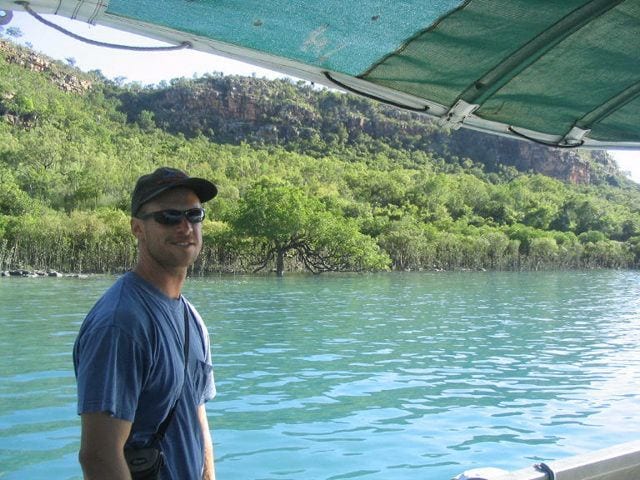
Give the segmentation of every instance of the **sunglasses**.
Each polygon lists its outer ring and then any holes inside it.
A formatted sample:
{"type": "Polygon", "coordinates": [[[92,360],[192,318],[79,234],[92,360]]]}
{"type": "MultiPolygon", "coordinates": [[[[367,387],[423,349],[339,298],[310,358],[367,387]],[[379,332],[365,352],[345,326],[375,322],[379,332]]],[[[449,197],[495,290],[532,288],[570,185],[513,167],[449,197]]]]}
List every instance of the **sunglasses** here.
{"type": "Polygon", "coordinates": [[[158,223],[164,225],[176,225],[182,222],[182,218],[186,218],[191,224],[201,223],[205,217],[205,212],[204,208],[189,208],[191,209],[183,210],[169,209],[152,212],[138,216],[139,219],[145,220],[152,218],[158,223]]]}

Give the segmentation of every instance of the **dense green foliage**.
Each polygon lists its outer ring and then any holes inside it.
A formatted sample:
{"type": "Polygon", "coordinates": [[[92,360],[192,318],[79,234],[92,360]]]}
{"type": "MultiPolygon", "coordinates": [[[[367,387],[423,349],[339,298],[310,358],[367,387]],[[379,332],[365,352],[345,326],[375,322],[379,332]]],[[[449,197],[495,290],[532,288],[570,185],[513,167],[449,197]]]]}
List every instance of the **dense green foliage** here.
{"type": "MultiPolygon", "coordinates": [[[[94,74],[92,87],[69,92],[56,80],[80,73],[55,62],[44,72],[36,74],[0,56],[0,270],[23,267],[92,272],[117,271],[130,268],[135,260],[135,245],[129,231],[128,206],[130,192],[137,176],[167,164],[215,181],[220,195],[207,206],[209,216],[204,225],[205,248],[195,268],[196,272],[302,269],[321,271],[396,269],[516,269],[622,267],[636,266],[640,257],[640,193],[636,185],[623,181],[576,186],[538,174],[518,172],[514,167],[485,169],[482,163],[433,149],[392,145],[367,135],[350,142],[338,141],[344,135],[355,137],[354,126],[337,122],[334,142],[312,131],[306,142],[296,144],[224,143],[202,131],[179,132],[162,126],[149,109],[132,116],[135,95],[150,95],[157,89],[115,85],[94,74]]],[[[343,102],[345,111],[351,108],[344,95],[277,81],[271,87],[280,93],[272,101],[287,104],[290,92],[303,87],[306,95],[317,95],[316,102],[343,102]]],[[[348,100],[374,110],[372,101],[348,100]]]]}
{"type": "Polygon", "coordinates": [[[344,217],[340,211],[331,211],[320,199],[309,197],[301,187],[293,187],[264,179],[248,189],[238,203],[238,208],[230,217],[230,223],[237,235],[250,238],[248,253],[256,252],[258,257],[254,263],[260,264],[256,271],[261,270],[275,262],[277,275],[281,276],[285,270],[284,257],[292,251],[308,270],[315,272],[372,269],[384,269],[388,263],[388,258],[379,252],[379,248],[372,238],[359,232],[357,220],[344,217]]]}

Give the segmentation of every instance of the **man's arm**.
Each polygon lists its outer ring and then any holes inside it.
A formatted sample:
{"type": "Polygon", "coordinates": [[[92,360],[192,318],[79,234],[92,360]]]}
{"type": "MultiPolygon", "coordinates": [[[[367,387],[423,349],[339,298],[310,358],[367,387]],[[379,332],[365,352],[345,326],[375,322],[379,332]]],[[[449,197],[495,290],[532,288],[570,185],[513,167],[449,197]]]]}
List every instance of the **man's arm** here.
{"type": "Polygon", "coordinates": [[[204,461],[203,480],[214,480],[216,479],[214,463],[213,444],[212,445],[211,434],[209,428],[205,405],[203,404],[198,407],[198,416],[204,441],[204,461]]]}
{"type": "Polygon", "coordinates": [[[79,459],[83,472],[85,480],[132,480],[124,457],[124,447],[132,426],[131,422],[115,418],[106,413],[87,413],[81,415],[81,445],[79,455],[79,459]]]}

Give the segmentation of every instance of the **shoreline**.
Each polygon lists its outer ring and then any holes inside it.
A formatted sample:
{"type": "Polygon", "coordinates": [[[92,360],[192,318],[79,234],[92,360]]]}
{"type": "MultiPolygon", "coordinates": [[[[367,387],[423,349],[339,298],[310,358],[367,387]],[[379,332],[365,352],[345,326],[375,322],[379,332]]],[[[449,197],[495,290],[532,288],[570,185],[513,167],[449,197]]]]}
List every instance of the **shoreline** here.
{"type": "MultiPolygon", "coordinates": [[[[615,268],[611,267],[590,267],[574,268],[560,267],[558,268],[528,269],[488,269],[484,268],[474,269],[465,268],[455,269],[446,269],[394,270],[371,272],[355,272],[351,271],[337,272],[325,272],[318,274],[302,271],[286,272],[285,277],[296,276],[327,276],[354,275],[365,276],[379,274],[395,274],[399,273],[410,274],[433,273],[437,274],[456,273],[480,273],[503,272],[519,273],[538,272],[556,272],[560,271],[587,272],[606,270],[615,271],[638,271],[638,268],[630,267],[615,268]]],[[[118,276],[123,274],[127,271],[114,272],[88,273],[62,273],[55,270],[39,270],[14,269],[10,270],[0,270],[0,278],[66,278],[85,279],[103,276],[118,276]]],[[[210,272],[208,273],[188,274],[188,278],[225,277],[265,277],[276,276],[273,272],[254,273],[250,272],[210,272]]]]}
{"type": "Polygon", "coordinates": [[[69,273],[61,273],[55,270],[49,270],[45,271],[41,270],[36,270],[16,269],[14,270],[5,270],[0,272],[0,277],[34,278],[49,277],[60,278],[64,277],[69,278],[87,278],[90,276],[87,274],[69,273]]]}

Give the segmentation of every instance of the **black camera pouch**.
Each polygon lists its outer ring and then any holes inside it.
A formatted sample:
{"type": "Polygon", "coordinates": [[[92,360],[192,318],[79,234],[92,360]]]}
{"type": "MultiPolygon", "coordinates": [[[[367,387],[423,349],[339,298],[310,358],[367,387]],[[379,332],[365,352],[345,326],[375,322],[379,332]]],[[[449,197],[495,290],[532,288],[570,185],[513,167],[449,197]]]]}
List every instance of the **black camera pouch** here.
{"type": "Polygon", "coordinates": [[[159,478],[159,473],[161,468],[164,464],[164,455],[160,449],[152,447],[144,448],[126,448],[124,451],[126,461],[133,480],[155,480],[159,478]]]}

